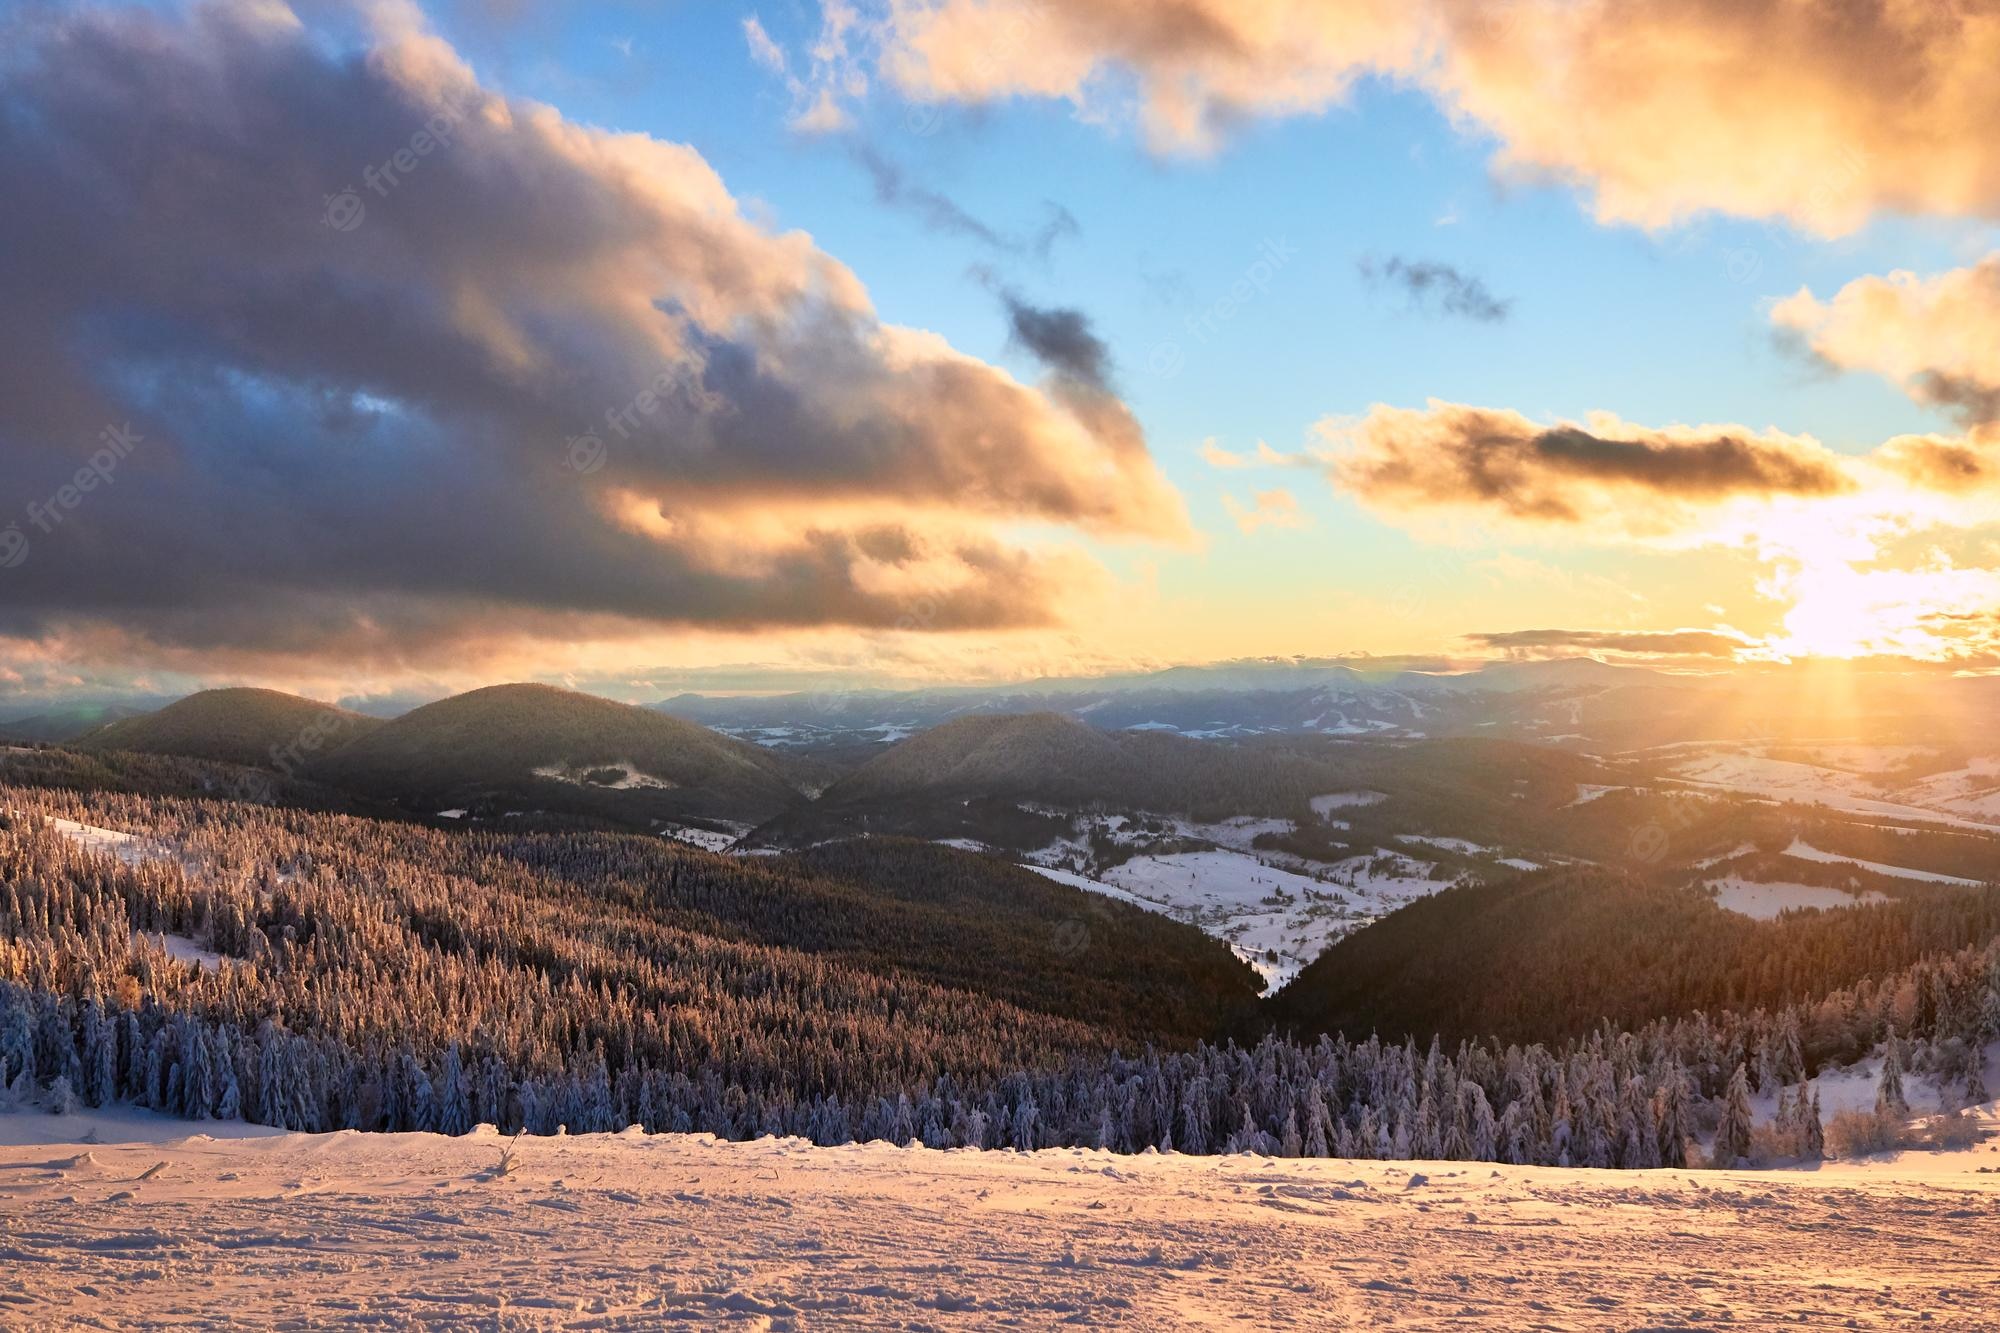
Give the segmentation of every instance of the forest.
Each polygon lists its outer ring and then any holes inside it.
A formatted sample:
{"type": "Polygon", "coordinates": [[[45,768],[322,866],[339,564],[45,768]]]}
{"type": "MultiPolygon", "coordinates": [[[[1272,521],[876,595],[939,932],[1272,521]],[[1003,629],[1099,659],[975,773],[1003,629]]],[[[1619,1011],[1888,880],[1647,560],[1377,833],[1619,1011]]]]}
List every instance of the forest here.
{"type": "MultiPolygon", "coordinates": [[[[786,856],[726,858],[610,830],[451,828],[223,798],[84,790],[74,780],[0,790],[0,1084],[69,1103],[128,1102],[198,1119],[238,1117],[294,1129],[592,1131],[625,1128],[1001,1148],[1064,1145],[1642,1166],[1688,1162],[1704,1134],[1748,1152],[1748,1097],[1785,1088],[1781,1133],[1792,1156],[1821,1151],[1806,1081],[1891,1039],[1896,1066],[1981,1094],[1980,1046],[2000,1035],[2000,923],[1992,890],[1955,891],[1858,910],[1709,929],[1693,896],[1599,872],[1548,872],[1505,885],[1447,891],[1348,939],[1300,979],[1275,1005],[1256,1006],[1254,977],[1219,944],[1171,920],[1051,883],[992,858],[893,839],[838,843],[786,856]],[[130,835],[87,847],[57,820],[130,835]],[[1638,948],[1677,940],[1650,964],[1638,948]]],[[[144,766],[121,777],[126,787],[172,784],[144,766]]]]}

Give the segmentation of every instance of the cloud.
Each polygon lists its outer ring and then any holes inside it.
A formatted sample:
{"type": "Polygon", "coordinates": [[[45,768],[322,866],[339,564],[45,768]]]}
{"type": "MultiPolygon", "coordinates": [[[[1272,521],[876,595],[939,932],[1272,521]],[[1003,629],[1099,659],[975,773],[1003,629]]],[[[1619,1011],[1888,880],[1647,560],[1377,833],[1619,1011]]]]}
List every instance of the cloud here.
{"type": "Polygon", "coordinates": [[[1792,0],[1363,0],[1180,0],[1152,5],[1114,0],[884,0],[871,7],[873,61],[893,87],[914,100],[983,103],[1021,96],[1068,100],[1094,121],[1133,117],[1155,151],[1209,153],[1243,120],[1316,114],[1338,103],[1363,76],[1385,76],[1423,89],[1458,121],[1495,141],[1495,170],[1510,178],[1569,182],[1587,191],[1600,220],[1658,227],[1709,210],[1790,221],[1822,235],[1852,232],[1876,212],[1993,216],[2000,212],[2000,143],[1989,132],[2000,112],[2000,15],[1987,6],[1868,0],[1837,11],[1792,0]]]}
{"type": "Polygon", "coordinates": [[[1287,529],[1302,529],[1311,526],[1311,519],[1300,508],[1296,497],[1282,487],[1254,493],[1252,506],[1245,506],[1232,495],[1225,493],[1221,501],[1225,510],[1245,536],[1254,535],[1260,528],[1287,529]]]}
{"type": "Polygon", "coordinates": [[[1261,467],[1299,467],[1307,461],[1303,455],[1281,453],[1260,438],[1252,453],[1239,453],[1219,444],[1214,437],[1208,437],[1200,445],[1200,454],[1204,462],[1219,470],[1240,470],[1261,467]]]}
{"type": "Polygon", "coordinates": [[[1537,629],[1466,635],[1466,640],[1486,648],[1517,652],[1544,650],[1585,651],[1606,651],[1638,655],[1679,656],[1699,656],[1732,659],[1742,650],[1755,647],[1757,642],[1732,631],[1683,629],[1659,631],[1624,631],[1537,629]]]}
{"type": "Polygon", "coordinates": [[[1374,285],[1394,285],[1405,292],[1413,306],[1479,322],[1491,323],[1504,321],[1510,312],[1513,300],[1496,298],[1479,278],[1464,273],[1448,264],[1429,261],[1408,261],[1398,256],[1382,262],[1366,257],[1356,265],[1362,276],[1374,285]]]}
{"type": "Polygon", "coordinates": [[[752,221],[706,161],[687,146],[577,125],[552,108],[488,91],[408,6],[378,5],[368,46],[347,52],[273,3],[226,3],[171,18],[131,8],[20,22],[0,77],[0,177],[37,182],[35,207],[0,210],[0,335],[0,528],[19,519],[31,549],[1,575],[0,633],[185,663],[240,653],[410,663],[446,658],[482,636],[551,639],[656,634],[671,626],[968,629],[1050,624],[1102,575],[1074,552],[1002,538],[1025,523],[1112,538],[1190,539],[1183,501],[1157,470],[1131,413],[1099,385],[1029,386],[926,332],[881,322],[856,276],[805,235],[752,221]],[[76,504],[60,503],[63,488],[126,422],[139,440],[76,504]],[[787,526],[745,543],[733,533],[758,514],[784,514],[787,526]]]}
{"type": "Polygon", "coordinates": [[[789,62],[784,52],[769,35],[758,16],[753,14],[742,19],[742,26],[752,60],[767,71],[781,75],[789,74],[789,62]]]}
{"type": "Polygon", "coordinates": [[[1076,309],[1034,306],[1012,293],[1002,291],[1002,300],[1008,315],[1011,337],[1059,377],[1102,393],[1110,392],[1110,352],[1104,341],[1096,335],[1087,316],[1076,309]]]}
{"type": "Polygon", "coordinates": [[[1925,278],[1907,270],[1854,279],[1824,302],[1804,288],[1774,305],[1770,316],[1779,329],[1801,340],[1820,360],[1842,369],[1871,371],[1895,382],[1917,401],[1944,408],[1970,426],[2000,420],[2000,254],[1974,265],[1925,278]]]}
{"type": "Polygon", "coordinates": [[[1539,424],[1516,412],[1432,401],[1422,411],[1377,406],[1357,423],[1322,422],[1323,460],[1334,483],[1374,509],[1393,515],[1453,512],[1536,527],[1632,537],[1669,537],[1697,532],[1728,502],[1786,497],[1824,498],[1850,492],[1858,486],[1845,461],[1807,437],[1729,426],[1647,428],[1598,413],[1584,423],[1539,424]]]}
{"type": "Polygon", "coordinates": [[[844,0],[823,0],[821,32],[809,51],[804,75],[795,71],[785,49],[775,41],[754,12],[741,22],[751,60],[781,81],[793,103],[790,127],[802,133],[815,135],[841,132],[854,126],[845,102],[866,93],[869,81],[849,48],[860,19],[858,12],[844,0]]]}
{"type": "Polygon", "coordinates": [[[866,144],[855,147],[855,158],[868,171],[878,203],[910,213],[932,232],[968,238],[1001,254],[1032,257],[1046,262],[1058,241],[1082,234],[1080,225],[1070,211],[1052,202],[1045,204],[1046,220],[1031,234],[1024,237],[1005,234],[978,218],[944,193],[910,180],[903,169],[866,144]]]}

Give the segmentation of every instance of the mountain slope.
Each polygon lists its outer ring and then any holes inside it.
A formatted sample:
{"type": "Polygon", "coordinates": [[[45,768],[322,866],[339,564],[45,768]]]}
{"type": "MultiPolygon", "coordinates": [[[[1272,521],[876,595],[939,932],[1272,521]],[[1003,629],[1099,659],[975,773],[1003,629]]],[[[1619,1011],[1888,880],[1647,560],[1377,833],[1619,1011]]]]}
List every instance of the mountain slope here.
{"type": "Polygon", "coordinates": [[[60,743],[74,740],[108,724],[143,715],[148,709],[121,704],[55,705],[46,711],[0,722],[0,739],[17,742],[38,743],[60,743]]]}
{"type": "Polygon", "coordinates": [[[116,721],[79,739],[78,748],[94,752],[120,750],[172,755],[268,768],[294,769],[381,726],[381,721],[313,700],[268,689],[228,688],[198,692],[152,713],[116,721]]]}
{"type": "Polygon", "coordinates": [[[1947,889],[1895,901],[1757,920],[1724,911],[1700,892],[1596,869],[1551,871],[1497,884],[1453,888],[1424,898],[1333,944],[1272,1000],[1271,1015],[1279,1026],[1303,1035],[1339,1031],[1358,1041],[1376,1032],[1386,1040],[1497,1037],[1503,1041],[1551,1041],[1586,1034],[1604,1020],[1628,1030],[1656,1018],[1772,1008],[1817,998],[1866,978],[1889,976],[1927,956],[1984,944],[2000,935],[2000,889],[1947,889]]]}
{"type": "Polygon", "coordinates": [[[402,800],[478,808],[512,803],[626,819],[689,816],[759,821],[803,799],[827,776],[808,761],[791,759],[658,712],[543,685],[517,684],[479,689],[413,710],[314,765],[312,776],[341,787],[402,800]]]}
{"type": "Polygon", "coordinates": [[[1132,786],[1142,776],[1117,738],[1071,718],[1047,711],[1020,715],[972,716],[949,721],[898,744],[844,778],[829,794],[843,800],[874,799],[908,793],[973,792],[996,795],[1016,791],[1048,794],[1075,789],[1109,797],[1132,786]]]}

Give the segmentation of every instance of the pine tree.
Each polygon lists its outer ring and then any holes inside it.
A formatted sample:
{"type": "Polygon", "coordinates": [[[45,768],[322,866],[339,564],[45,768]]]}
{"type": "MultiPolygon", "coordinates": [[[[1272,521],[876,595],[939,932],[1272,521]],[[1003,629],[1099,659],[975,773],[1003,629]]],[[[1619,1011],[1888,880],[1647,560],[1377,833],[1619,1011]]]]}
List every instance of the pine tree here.
{"type": "Polygon", "coordinates": [[[1753,1118],[1746,1068],[1739,1063],[1728,1085],[1723,1116],[1717,1134],[1712,1159],[1713,1166],[1725,1168],[1733,1167],[1748,1157],[1752,1143],[1753,1118]]]}
{"type": "Polygon", "coordinates": [[[1799,1146],[1799,1156],[1807,1161],[1819,1161],[1825,1158],[1825,1140],[1819,1096],[1816,1088],[1811,1091],[1809,1104],[1802,1102],[1801,1119],[1802,1134],[1799,1146]]]}
{"type": "Polygon", "coordinates": [[[469,1080],[464,1069],[458,1042],[453,1042],[447,1047],[442,1066],[433,1088],[436,1099],[435,1119],[437,1133],[456,1136],[469,1132],[473,1124],[469,1092],[469,1080]]]}
{"type": "Polygon", "coordinates": [[[1903,1084],[1904,1071],[1901,1045],[1893,1026],[1889,1031],[1883,1066],[1878,1087],[1877,1108],[1882,1113],[1898,1116],[1907,1116],[1910,1110],[1903,1084]]]}

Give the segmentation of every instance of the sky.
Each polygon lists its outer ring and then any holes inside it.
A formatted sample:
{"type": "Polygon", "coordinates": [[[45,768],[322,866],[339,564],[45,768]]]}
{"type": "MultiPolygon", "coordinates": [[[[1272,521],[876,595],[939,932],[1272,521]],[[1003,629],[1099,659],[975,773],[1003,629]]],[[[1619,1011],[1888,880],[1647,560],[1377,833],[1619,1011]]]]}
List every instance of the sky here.
{"type": "Polygon", "coordinates": [[[1863,5],[1834,25],[1798,0],[1463,3],[1459,0],[781,0],[766,4],[520,0],[14,4],[0,19],[0,182],[13,200],[0,231],[0,707],[251,682],[330,697],[430,696],[504,679],[550,679],[638,699],[689,689],[989,681],[1262,656],[1595,656],[1689,670],[1833,657],[1981,672],[1996,666],[2000,496],[2000,148],[1992,144],[2000,15],[1981,6],[1863,5]]]}

